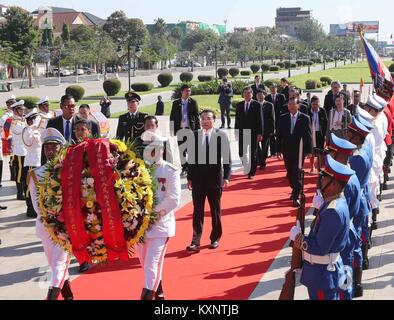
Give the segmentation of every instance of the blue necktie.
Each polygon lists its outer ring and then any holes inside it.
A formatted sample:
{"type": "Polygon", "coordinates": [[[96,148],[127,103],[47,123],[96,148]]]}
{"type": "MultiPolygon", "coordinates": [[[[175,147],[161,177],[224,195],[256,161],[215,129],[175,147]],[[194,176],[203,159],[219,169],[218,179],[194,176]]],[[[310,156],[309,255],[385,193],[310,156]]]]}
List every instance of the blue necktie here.
{"type": "Polygon", "coordinates": [[[68,143],[70,140],[70,121],[68,121],[66,122],[65,137],[65,138],[68,143]]]}

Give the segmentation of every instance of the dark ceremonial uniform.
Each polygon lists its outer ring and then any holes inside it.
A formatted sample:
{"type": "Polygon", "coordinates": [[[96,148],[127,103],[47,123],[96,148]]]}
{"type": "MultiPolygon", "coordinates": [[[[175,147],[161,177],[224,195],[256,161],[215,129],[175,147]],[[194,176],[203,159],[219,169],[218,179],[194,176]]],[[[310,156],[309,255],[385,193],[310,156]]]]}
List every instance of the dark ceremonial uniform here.
{"type": "Polygon", "coordinates": [[[128,113],[123,115],[119,117],[117,132],[116,136],[121,140],[129,141],[133,141],[141,136],[144,131],[144,123],[145,119],[148,115],[145,113],[138,112],[134,115],[128,113]]]}

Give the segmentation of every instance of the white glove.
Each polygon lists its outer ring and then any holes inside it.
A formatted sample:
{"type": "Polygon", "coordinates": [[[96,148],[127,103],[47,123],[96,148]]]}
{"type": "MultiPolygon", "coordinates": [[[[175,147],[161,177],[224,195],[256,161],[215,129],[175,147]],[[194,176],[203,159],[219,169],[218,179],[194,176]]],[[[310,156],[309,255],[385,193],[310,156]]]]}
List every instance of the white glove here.
{"type": "Polygon", "coordinates": [[[320,190],[317,190],[317,192],[313,199],[313,207],[317,209],[319,209],[323,206],[324,202],[324,198],[320,190]]]}
{"type": "Polygon", "coordinates": [[[295,241],[296,238],[298,234],[302,233],[301,226],[300,227],[300,223],[297,219],[297,225],[292,227],[292,228],[290,232],[290,240],[295,241]]]}

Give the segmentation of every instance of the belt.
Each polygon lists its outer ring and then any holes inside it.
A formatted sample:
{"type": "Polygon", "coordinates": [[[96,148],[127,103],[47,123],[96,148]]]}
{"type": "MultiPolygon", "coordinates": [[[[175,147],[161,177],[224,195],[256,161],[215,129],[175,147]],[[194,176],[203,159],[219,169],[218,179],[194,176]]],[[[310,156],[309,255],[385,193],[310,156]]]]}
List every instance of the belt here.
{"type": "Polygon", "coordinates": [[[303,259],[311,264],[326,265],[327,265],[327,270],[330,271],[335,271],[336,269],[335,267],[335,263],[339,261],[340,257],[340,253],[334,253],[323,256],[313,255],[303,251],[303,259]]]}

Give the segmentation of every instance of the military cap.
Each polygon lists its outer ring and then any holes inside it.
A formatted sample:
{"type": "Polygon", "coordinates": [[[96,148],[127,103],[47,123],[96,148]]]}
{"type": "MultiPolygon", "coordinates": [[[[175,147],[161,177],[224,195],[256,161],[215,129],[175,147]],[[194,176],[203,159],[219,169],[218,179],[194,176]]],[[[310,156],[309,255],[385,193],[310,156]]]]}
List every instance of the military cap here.
{"type": "Polygon", "coordinates": [[[37,105],[41,105],[45,103],[49,103],[49,98],[50,97],[46,96],[42,98],[37,102],[37,105]]]}
{"type": "Polygon", "coordinates": [[[373,95],[369,95],[368,101],[367,101],[366,105],[378,112],[382,111],[383,109],[382,105],[377,101],[376,100],[373,95]]]}
{"type": "Polygon", "coordinates": [[[128,101],[139,101],[137,102],[141,101],[141,97],[136,93],[131,91],[125,94],[125,99],[128,101]]]}
{"type": "Polygon", "coordinates": [[[353,151],[357,149],[357,146],[353,144],[346,140],[342,139],[338,137],[333,133],[331,133],[329,145],[328,143],[328,149],[336,152],[348,155],[352,155],[353,151]]]}
{"type": "Polygon", "coordinates": [[[53,128],[47,128],[45,132],[45,136],[43,140],[43,143],[44,145],[50,143],[55,143],[63,145],[67,144],[66,143],[66,141],[64,137],[57,129],[53,128]]]}
{"type": "Polygon", "coordinates": [[[324,170],[322,171],[337,180],[347,183],[351,177],[356,172],[349,167],[335,160],[329,155],[327,155],[326,158],[326,165],[324,170]]]}
{"type": "Polygon", "coordinates": [[[381,105],[383,109],[387,106],[388,102],[386,100],[375,94],[373,96],[376,101],[381,105]]]}
{"type": "Polygon", "coordinates": [[[357,110],[357,114],[356,117],[358,121],[364,125],[367,129],[371,130],[375,128],[375,127],[372,123],[373,117],[368,113],[364,110],[360,108],[363,113],[360,112],[360,110],[357,110]],[[365,117],[364,115],[365,113],[365,117]]]}
{"type": "Polygon", "coordinates": [[[15,102],[12,106],[11,104],[11,108],[25,107],[24,106],[24,100],[19,100],[21,101],[15,102]]]}
{"type": "Polygon", "coordinates": [[[13,95],[9,97],[6,101],[7,104],[12,102],[13,103],[17,102],[16,101],[16,99],[15,95],[13,95]]]}
{"type": "Polygon", "coordinates": [[[27,119],[31,118],[35,116],[38,116],[38,113],[37,108],[34,108],[30,110],[30,112],[25,115],[25,119],[27,119]]]}
{"type": "Polygon", "coordinates": [[[370,133],[370,129],[369,129],[365,126],[359,121],[358,121],[356,117],[353,117],[352,123],[348,126],[348,128],[356,132],[362,136],[365,137],[370,133]]]}

